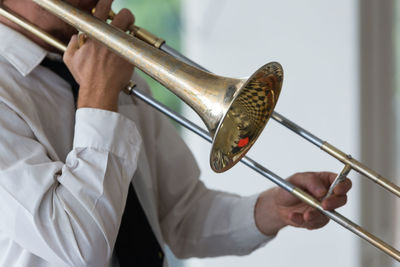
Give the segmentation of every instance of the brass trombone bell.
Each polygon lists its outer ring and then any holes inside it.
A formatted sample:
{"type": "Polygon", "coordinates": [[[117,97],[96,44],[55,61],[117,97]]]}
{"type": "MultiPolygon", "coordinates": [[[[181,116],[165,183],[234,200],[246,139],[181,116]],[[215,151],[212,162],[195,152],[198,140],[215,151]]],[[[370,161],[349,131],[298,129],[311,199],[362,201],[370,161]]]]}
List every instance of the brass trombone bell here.
{"type": "MultiPolygon", "coordinates": [[[[218,97],[218,104],[225,106],[222,112],[215,118],[212,114],[216,112],[219,108],[216,103],[209,102],[209,106],[204,110],[199,110],[197,112],[207,126],[210,134],[213,138],[210,159],[210,164],[213,170],[217,172],[222,172],[229,169],[240,160],[254,143],[268,121],[272,113],[278,99],[282,84],[283,78],[283,71],[279,63],[273,62],[262,67],[247,80],[231,79],[231,85],[222,85],[223,90],[216,88],[210,83],[208,87],[213,93],[224,94],[218,97]],[[209,121],[214,121],[213,125],[208,125],[209,121]],[[208,117],[207,121],[204,116],[208,117]],[[209,109],[212,105],[213,109],[209,109]]],[[[132,35],[158,49],[165,41],[142,28],[132,25],[129,30],[132,35]]],[[[110,21],[115,17],[115,13],[110,10],[109,17],[110,21]]],[[[196,99],[200,96],[196,94],[196,99]]],[[[198,100],[194,99],[192,103],[198,100]]],[[[213,96],[213,100],[217,100],[213,96]]]]}
{"type": "Polygon", "coordinates": [[[179,97],[196,111],[206,125],[213,142],[210,157],[211,168],[216,172],[223,172],[234,166],[246,153],[254,143],[268,121],[277,102],[283,81],[283,70],[279,63],[273,62],[265,65],[258,70],[247,80],[236,79],[219,76],[203,71],[176,59],[136,38],[97,19],[85,12],[75,8],[61,0],[47,0],[43,1],[33,1],[48,9],[60,11],[56,15],[90,37],[96,39],[159,82],[179,97]]]}

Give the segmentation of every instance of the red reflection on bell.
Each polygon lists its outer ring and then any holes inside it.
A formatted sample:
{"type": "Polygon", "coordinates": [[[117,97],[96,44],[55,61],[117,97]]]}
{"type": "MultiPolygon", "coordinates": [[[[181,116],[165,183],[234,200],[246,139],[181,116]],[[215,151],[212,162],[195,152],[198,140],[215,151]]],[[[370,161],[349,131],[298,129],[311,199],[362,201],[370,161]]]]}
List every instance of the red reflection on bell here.
{"type": "Polygon", "coordinates": [[[240,139],[237,146],[241,148],[242,147],[246,146],[248,144],[249,140],[249,139],[247,136],[246,138],[240,139]]]}

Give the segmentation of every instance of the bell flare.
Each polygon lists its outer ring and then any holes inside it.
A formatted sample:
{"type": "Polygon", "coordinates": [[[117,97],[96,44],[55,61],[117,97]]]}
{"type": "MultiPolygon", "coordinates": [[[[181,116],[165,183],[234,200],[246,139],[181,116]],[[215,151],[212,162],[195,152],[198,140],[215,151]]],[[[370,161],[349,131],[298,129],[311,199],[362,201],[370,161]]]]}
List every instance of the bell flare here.
{"type": "Polygon", "coordinates": [[[282,85],[283,79],[283,70],[281,65],[276,62],[271,62],[261,67],[241,86],[221,120],[214,135],[212,147],[210,155],[210,164],[213,171],[220,173],[229,169],[235,165],[247,152],[255,142],[267,123],[272,114],[278,100],[282,85]]]}

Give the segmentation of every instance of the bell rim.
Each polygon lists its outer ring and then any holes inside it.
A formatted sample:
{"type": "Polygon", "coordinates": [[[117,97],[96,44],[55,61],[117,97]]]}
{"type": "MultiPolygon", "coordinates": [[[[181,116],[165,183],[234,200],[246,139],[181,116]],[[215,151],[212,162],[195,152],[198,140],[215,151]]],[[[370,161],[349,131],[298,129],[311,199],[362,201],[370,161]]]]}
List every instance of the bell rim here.
{"type": "Polygon", "coordinates": [[[255,143],[267,124],[268,124],[269,120],[272,115],[277,103],[282,88],[283,80],[283,69],[280,63],[276,62],[269,62],[261,67],[250,76],[246,81],[240,88],[228,107],[227,111],[221,119],[215,131],[214,136],[212,141],[212,145],[210,153],[210,165],[213,171],[217,173],[221,173],[226,171],[233,167],[237,163],[241,160],[255,143]],[[277,88],[272,89],[276,94],[276,99],[274,103],[270,113],[268,114],[264,124],[257,132],[254,139],[245,146],[247,147],[234,157],[230,158],[230,161],[221,168],[217,168],[216,164],[213,164],[213,160],[218,153],[218,149],[215,148],[216,144],[216,140],[219,138],[219,134],[223,124],[229,112],[237,99],[248,85],[255,77],[257,75],[267,68],[271,68],[271,67],[276,69],[275,72],[276,76],[279,78],[279,82],[277,88]]]}

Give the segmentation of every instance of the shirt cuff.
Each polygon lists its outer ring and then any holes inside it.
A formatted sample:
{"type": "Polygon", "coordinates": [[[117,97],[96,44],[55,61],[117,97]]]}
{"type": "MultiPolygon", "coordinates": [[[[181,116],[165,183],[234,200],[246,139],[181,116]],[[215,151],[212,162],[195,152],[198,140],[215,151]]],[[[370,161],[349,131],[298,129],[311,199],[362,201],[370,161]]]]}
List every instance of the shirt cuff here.
{"type": "Polygon", "coordinates": [[[100,109],[90,108],[79,108],[76,112],[75,131],[73,144],[73,148],[83,148],[88,147],[100,150],[105,150],[125,159],[131,159],[137,156],[141,146],[142,140],[134,122],[119,113],[100,109]]]}

